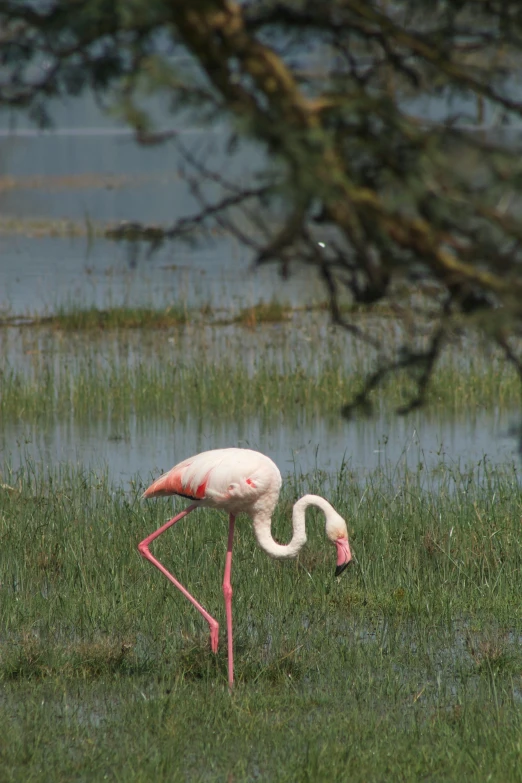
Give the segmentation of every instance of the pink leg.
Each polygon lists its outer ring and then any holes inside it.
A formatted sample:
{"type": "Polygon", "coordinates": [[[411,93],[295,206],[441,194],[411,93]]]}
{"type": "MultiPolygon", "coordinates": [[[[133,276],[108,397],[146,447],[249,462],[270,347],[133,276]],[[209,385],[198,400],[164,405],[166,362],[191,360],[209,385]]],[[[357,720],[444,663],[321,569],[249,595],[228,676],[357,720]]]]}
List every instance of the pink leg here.
{"type": "Polygon", "coordinates": [[[229,688],[232,689],[234,680],[233,653],[232,607],[232,596],[233,592],[231,584],[232,551],[235,520],[234,515],[230,514],[229,521],[229,529],[225,570],[223,584],[223,590],[225,602],[227,623],[228,657],[228,666],[229,688]]]}
{"type": "Polygon", "coordinates": [[[149,545],[153,541],[167,529],[198,507],[198,504],[193,504],[163,525],[145,539],[138,545],[138,549],[141,554],[152,563],[181,591],[203,616],[208,622],[210,629],[210,634],[211,648],[214,653],[218,651],[219,625],[217,622],[175,578],[158,560],[153,557],[149,550],[149,545]]]}

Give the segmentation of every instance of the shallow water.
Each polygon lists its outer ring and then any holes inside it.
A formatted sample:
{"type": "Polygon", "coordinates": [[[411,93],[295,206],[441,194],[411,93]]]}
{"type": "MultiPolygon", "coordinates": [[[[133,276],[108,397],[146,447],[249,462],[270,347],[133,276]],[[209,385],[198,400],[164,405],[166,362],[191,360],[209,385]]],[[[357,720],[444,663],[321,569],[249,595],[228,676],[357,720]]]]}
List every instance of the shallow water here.
{"type": "MultiPolygon", "coordinates": [[[[11,218],[34,227],[57,220],[76,221],[87,234],[91,223],[112,224],[129,221],[168,226],[180,217],[195,214],[200,208],[181,172],[187,167],[177,143],[154,147],[139,147],[127,131],[106,118],[88,99],[57,107],[57,126],[52,132],[37,133],[20,118],[11,136],[7,135],[8,121],[3,117],[4,134],[0,134],[0,209],[3,219],[11,218]]],[[[237,299],[250,304],[275,297],[282,285],[274,268],[255,275],[250,273],[251,255],[231,236],[216,235],[197,251],[180,242],[168,244],[150,256],[148,245],[53,237],[30,238],[24,236],[0,235],[0,310],[14,314],[47,312],[65,301],[102,306],[125,303],[157,305],[182,300],[188,305],[231,306],[237,299]]],[[[235,181],[248,182],[261,163],[261,151],[243,143],[233,154],[226,148],[227,134],[221,127],[204,130],[192,127],[180,127],[179,138],[182,147],[203,156],[208,166],[235,181]]],[[[317,296],[317,281],[304,274],[284,286],[283,299],[291,302],[317,296]]],[[[205,189],[205,197],[213,201],[223,191],[211,182],[205,189]]]]}
{"type": "Polygon", "coordinates": [[[243,250],[234,239],[220,238],[213,248],[190,249],[183,245],[169,245],[148,259],[144,247],[137,249],[137,256],[132,255],[129,246],[99,239],[89,243],[84,239],[45,237],[34,239],[0,236],[0,315],[42,315],[52,313],[57,306],[72,305],[105,307],[119,305],[166,307],[171,304],[192,308],[208,305],[213,309],[234,309],[276,299],[294,305],[310,304],[326,298],[313,275],[303,271],[283,284],[276,270],[267,268],[253,272],[243,250]]]}
{"type": "Polygon", "coordinates": [[[257,449],[273,457],[284,475],[306,473],[317,469],[336,474],[344,461],[357,479],[362,479],[378,466],[399,476],[405,466],[414,471],[422,466],[428,476],[442,461],[454,466],[457,473],[478,463],[485,458],[491,463],[511,463],[516,459],[515,440],[506,435],[512,418],[509,414],[493,416],[484,415],[460,420],[425,421],[422,416],[356,421],[318,419],[298,426],[281,421],[269,425],[257,418],[238,423],[188,418],[182,422],[140,421],[133,416],[124,429],[109,426],[104,422],[79,423],[72,420],[49,425],[35,424],[4,423],[0,435],[0,463],[6,461],[15,469],[28,462],[43,466],[51,466],[58,462],[78,464],[96,473],[108,470],[110,477],[118,483],[127,484],[139,475],[144,483],[192,454],[212,448],[238,446],[257,449]]]}

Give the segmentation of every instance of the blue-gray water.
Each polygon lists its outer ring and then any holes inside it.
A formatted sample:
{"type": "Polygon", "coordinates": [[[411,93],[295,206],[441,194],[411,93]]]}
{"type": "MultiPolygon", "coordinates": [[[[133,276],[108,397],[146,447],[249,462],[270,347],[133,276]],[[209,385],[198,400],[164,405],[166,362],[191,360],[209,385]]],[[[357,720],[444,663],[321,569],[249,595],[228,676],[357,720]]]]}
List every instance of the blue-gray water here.
{"type": "Polygon", "coordinates": [[[145,482],[188,456],[204,450],[232,445],[258,449],[272,457],[285,475],[319,469],[333,474],[337,473],[343,460],[360,480],[380,465],[391,475],[401,476],[405,467],[414,471],[420,466],[428,472],[444,462],[454,468],[456,473],[473,468],[485,457],[490,464],[516,462],[515,441],[506,434],[513,416],[493,416],[483,414],[476,417],[425,423],[422,416],[415,416],[416,421],[398,418],[346,422],[341,420],[335,423],[318,420],[313,424],[297,428],[283,423],[269,427],[256,417],[243,424],[191,418],[181,424],[132,420],[125,429],[108,428],[106,424],[97,422],[83,425],[68,421],[47,427],[40,425],[3,424],[0,436],[0,457],[10,462],[15,469],[29,459],[30,463],[51,466],[61,462],[73,463],[95,472],[107,467],[112,478],[125,485],[138,476],[145,482]]]}

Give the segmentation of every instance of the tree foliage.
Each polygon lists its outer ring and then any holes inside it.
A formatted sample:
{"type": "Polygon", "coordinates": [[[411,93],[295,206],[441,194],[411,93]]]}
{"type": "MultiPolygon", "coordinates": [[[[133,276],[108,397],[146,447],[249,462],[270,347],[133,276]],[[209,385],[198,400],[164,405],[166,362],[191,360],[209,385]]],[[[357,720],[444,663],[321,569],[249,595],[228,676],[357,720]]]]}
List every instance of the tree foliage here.
{"type": "Polygon", "coordinates": [[[497,344],[522,377],[516,342],[522,325],[522,231],[519,220],[522,173],[519,138],[522,98],[519,82],[522,48],[522,4],[516,0],[252,0],[243,3],[232,0],[48,0],[40,3],[0,0],[0,105],[23,108],[40,124],[48,121],[48,98],[91,90],[132,124],[141,143],[177,143],[175,133],[156,129],[145,98],[157,93],[175,115],[190,112],[200,121],[228,120],[230,147],[245,138],[264,149],[264,165],[246,183],[211,168],[197,152],[185,150],[191,187],[201,210],[158,232],[146,226],[122,227],[114,236],[151,238],[151,242],[221,227],[251,247],[256,264],[277,263],[285,276],[303,263],[318,271],[327,291],[334,320],[373,345],[378,354],[376,370],[355,403],[366,404],[370,390],[397,368],[408,368],[417,379],[417,392],[406,409],[422,403],[434,363],[458,330],[475,329],[497,344]],[[414,330],[405,330],[403,346],[393,357],[339,305],[344,296],[366,308],[384,299],[396,304],[397,313],[413,319],[414,330]],[[408,282],[424,293],[419,305],[401,302],[398,291],[408,282]],[[204,186],[209,182],[219,185],[219,196],[210,201],[204,186]]]}

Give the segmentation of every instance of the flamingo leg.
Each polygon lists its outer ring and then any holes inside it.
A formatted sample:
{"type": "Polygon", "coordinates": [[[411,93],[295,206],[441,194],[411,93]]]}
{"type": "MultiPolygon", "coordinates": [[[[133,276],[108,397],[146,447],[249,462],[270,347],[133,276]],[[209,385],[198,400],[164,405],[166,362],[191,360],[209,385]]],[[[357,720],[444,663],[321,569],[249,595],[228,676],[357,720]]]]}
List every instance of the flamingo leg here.
{"type": "Polygon", "coordinates": [[[229,520],[229,529],[226,559],[223,586],[223,590],[225,603],[227,624],[228,658],[228,668],[229,688],[232,689],[234,680],[233,651],[232,605],[232,598],[233,592],[231,584],[232,552],[233,541],[235,521],[235,516],[230,513],[229,520]]]}
{"type": "Polygon", "coordinates": [[[168,521],[141,542],[138,546],[139,553],[156,566],[182,593],[195,607],[203,616],[209,624],[210,632],[211,649],[215,654],[218,650],[219,628],[219,624],[199,603],[188,591],[149,551],[149,545],[166,530],[198,507],[198,504],[193,504],[168,521]]]}

